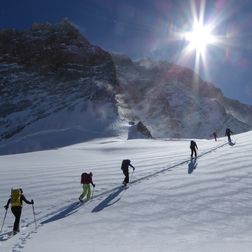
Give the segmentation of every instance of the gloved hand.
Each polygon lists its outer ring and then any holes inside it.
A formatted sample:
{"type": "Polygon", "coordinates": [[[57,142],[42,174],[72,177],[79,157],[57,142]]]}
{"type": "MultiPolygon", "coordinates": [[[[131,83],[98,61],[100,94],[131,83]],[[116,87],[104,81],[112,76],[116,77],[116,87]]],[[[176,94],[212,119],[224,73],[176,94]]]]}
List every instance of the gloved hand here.
{"type": "Polygon", "coordinates": [[[6,204],[4,207],[7,211],[8,207],[6,204]]]}
{"type": "Polygon", "coordinates": [[[133,171],[135,171],[135,167],[133,167],[133,171]]]}
{"type": "Polygon", "coordinates": [[[95,187],[95,184],[93,184],[93,187],[95,187]]]}
{"type": "Polygon", "coordinates": [[[34,204],[33,198],[31,201],[31,204],[34,204]]]}

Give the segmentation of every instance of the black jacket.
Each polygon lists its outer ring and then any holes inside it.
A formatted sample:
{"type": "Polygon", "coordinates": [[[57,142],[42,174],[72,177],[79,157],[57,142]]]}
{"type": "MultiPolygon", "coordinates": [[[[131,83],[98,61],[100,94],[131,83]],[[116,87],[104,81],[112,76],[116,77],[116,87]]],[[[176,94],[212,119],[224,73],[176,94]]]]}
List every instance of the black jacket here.
{"type": "Polygon", "coordinates": [[[226,136],[229,136],[234,133],[228,128],[226,130],[226,136]]]}
{"type": "Polygon", "coordinates": [[[197,145],[195,141],[191,141],[190,146],[190,148],[194,149],[197,148],[198,149],[197,145]]]}

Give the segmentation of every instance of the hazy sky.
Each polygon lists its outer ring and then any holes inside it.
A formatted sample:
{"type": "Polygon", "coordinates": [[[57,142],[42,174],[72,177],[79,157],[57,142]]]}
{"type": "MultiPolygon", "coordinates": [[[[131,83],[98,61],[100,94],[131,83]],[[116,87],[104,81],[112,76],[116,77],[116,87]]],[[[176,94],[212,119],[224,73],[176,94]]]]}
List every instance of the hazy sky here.
{"type": "Polygon", "coordinates": [[[244,103],[252,104],[252,1],[246,0],[210,0],[206,1],[194,0],[94,0],[73,0],[69,1],[59,0],[7,0],[0,3],[0,28],[15,28],[20,30],[30,28],[33,22],[45,22],[56,23],[66,16],[78,27],[81,32],[90,42],[110,51],[128,54],[132,59],[147,58],[161,59],[188,66],[200,73],[203,79],[210,81],[216,86],[221,88],[225,96],[239,100],[244,103]],[[195,67],[195,51],[191,51],[188,55],[183,53],[187,43],[183,40],[178,40],[177,34],[190,31],[193,23],[193,16],[198,16],[202,13],[202,18],[205,24],[210,23],[214,25],[213,33],[218,37],[218,44],[208,45],[206,52],[195,67]]]}

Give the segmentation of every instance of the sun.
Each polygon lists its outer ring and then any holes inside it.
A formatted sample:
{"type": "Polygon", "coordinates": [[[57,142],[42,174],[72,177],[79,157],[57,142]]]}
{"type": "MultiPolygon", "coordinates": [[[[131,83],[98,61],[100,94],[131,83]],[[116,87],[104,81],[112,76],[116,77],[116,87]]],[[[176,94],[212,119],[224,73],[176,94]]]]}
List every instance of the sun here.
{"type": "Polygon", "coordinates": [[[189,12],[185,19],[185,22],[183,23],[181,28],[174,32],[174,40],[177,40],[181,42],[180,46],[181,50],[178,50],[176,57],[176,63],[191,67],[194,66],[194,72],[200,74],[202,73],[210,78],[210,73],[209,71],[212,60],[215,56],[218,51],[228,44],[227,39],[225,35],[220,34],[221,29],[220,25],[225,19],[225,15],[216,15],[210,12],[206,13],[205,9],[206,1],[199,1],[191,0],[191,13],[189,12]]]}
{"type": "Polygon", "coordinates": [[[193,28],[191,32],[188,32],[184,34],[185,40],[189,42],[188,49],[191,50],[195,50],[197,54],[199,54],[201,55],[205,53],[206,49],[209,44],[214,44],[216,40],[216,38],[213,33],[212,30],[213,30],[211,26],[204,25],[196,22],[193,26],[193,28]]]}

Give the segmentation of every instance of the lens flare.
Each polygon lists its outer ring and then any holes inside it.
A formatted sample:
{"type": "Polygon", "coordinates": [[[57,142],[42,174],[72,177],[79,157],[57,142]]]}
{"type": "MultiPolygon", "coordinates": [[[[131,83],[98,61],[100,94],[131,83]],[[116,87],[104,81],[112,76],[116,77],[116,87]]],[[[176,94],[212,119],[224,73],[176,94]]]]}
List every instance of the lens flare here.
{"type": "Polygon", "coordinates": [[[191,32],[189,32],[185,33],[184,38],[185,36],[185,40],[189,42],[189,46],[188,44],[190,50],[196,50],[196,52],[200,54],[204,54],[207,46],[210,44],[214,44],[216,42],[216,38],[215,37],[212,33],[212,28],[209,26],[205,26],[199,23],[195,23],[191,32]]]}

